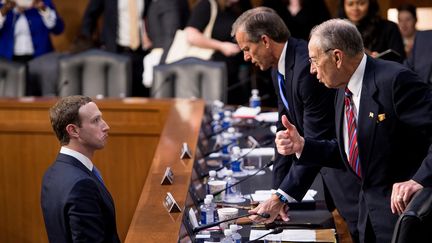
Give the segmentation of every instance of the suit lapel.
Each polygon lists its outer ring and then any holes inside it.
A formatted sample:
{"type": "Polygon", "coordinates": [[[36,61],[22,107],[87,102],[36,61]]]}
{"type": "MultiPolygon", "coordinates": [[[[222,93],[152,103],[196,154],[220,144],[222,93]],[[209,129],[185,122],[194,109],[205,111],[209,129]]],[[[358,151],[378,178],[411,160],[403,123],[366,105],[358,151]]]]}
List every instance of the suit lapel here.
{"type": "Polygon", "coordinates": [[[295,41],[292,37],[288,40],[288,44],[286,49],[285,62],[285,96],[287,100],[290,107],[289,113],[290,117],[290,119],[296,126],[300,123],[297,123],[295,111],[296,110],[294,102],[293,93],[292,95],[293,90],[295,90],[293,78],[293,71],[295,60],[295,41]]]}
{"type": "Polygon", "coordinates": [[[57,158],[57,161],[61,161],[65,163],[67,163],[79,168],[84,172],[94,179],[99,186],[102,195],[107,205],[111,208],[113,213],[115,211],[114,202],[109,192],[102,182],[86,167],[78,160],[75,158],[71,156],[63,154],[59,154],[57,158]]]}
{"type": "Polygon", "coordinates": [[[379,111],[379,106],[376,100],[376,95],[375,74],[374,61],[369,57],[368,57],[364,76],[363,81],[360,100],[360,108],[357,119],[358,139],[359,153],[363,176],[366,174],[368,167],[372,151],[375,134],[376,122],[376,117],[379,111]]]}
{"type": "Polygon", "coordinates": [[[336,105],[335,112],[336,133],[336,135],[340,150],[341,151],[341,155],[343,159],[349,167],[350,168],[347,157],[345,152],[344,143],[343,128],[344,122],[343,124],[345,114],[344,105],[344,90],[345,89],[341,88],[337,91],[336,105]]]}

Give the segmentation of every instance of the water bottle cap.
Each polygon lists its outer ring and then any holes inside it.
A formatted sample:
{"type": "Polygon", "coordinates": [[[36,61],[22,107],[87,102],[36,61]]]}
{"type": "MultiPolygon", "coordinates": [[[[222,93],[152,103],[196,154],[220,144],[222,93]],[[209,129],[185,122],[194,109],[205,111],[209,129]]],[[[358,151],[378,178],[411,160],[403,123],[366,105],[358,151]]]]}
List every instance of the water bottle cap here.
{"type": "Polygon", "coordinates": [[[227,236],[228,236],[232,235],[232,231],[229,229],[225,229],[224,231],[224,235],[227,236]]]}
{"type": "Polygon", "coordinates": [[[232,147],[232,153],[234,154],[238,154],[242,151],[241,150],[239,146],[236,146],[232,147]]]}
{"type": "Polygon", "coordinates": [[[232,176],[233,175],[233,171],[231,170],[227,170],[226,173],[227,176],[232,176]]]}
{"type": "Polygon", "coordinates": [[[232,224],[229,226],[230,230],[234,233],[235,231],[236,233],[238,229],[238,225],[234,224],[232,224]]]}
{"type": "Polygon", "coordinates": [[[210,200],[213,200],[214,196],[215,195],[209,194],[208,195],[207,193],[206,198],[212,199],[210,200]]]}
{"type": "Polygon", "coordinates": [[[217,114],[213,114],[213,120],[220,120],[220,115],[216,113],[217,114]]]}
{"type": "Polygon", "coordinates": [[[228,133],[235,133],[235,128],[233,127],[229,127],[227,130],[228,133]]]}
{"type": "Polygon", "coordinates": [[[209,198],[205,198],[204,200],[204,204],[207,205],[211,204],[212,200],[209,198]]]}
{"type": "Polygon", "coordinates": [[[216,175],[216,171],[214,170],[210,170],[209,173],[210,178],[211,177],[215,177],[216,175]]]}
{"type": "Polygon", "coordinates": [[[259,90],[257,89],[252,89],[252,91],[251,91],[253,95],[258,95],[259,94],[259,90]]]}

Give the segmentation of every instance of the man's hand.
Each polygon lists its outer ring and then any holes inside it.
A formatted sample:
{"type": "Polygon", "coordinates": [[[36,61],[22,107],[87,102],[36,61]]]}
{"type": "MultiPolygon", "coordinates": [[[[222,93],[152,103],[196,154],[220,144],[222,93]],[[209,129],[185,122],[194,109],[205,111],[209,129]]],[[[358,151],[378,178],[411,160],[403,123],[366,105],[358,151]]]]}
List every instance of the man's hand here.
{"type": "Polygon", "coordinates": [[[423,186],[415,181],[413,180],[403,182],[394,184],[393,187],[391,198],[391,207],[392,213],[402,214],[406,207],[410,201],[414,193],[423,188],[423,186]]]}
{"type": "Polygon", "coordinates": [[[45,2],[44,4],[43,0],[34,0],[33,5],[33,7],[41,11],[45,11],[46,7],[45,2]]]}
{"type": "Polygon", "coordinates": [[[296,153],[297,153],[301,154],[303,150],[304,144],[304,138],[300,136],[295,126],[290,123],[285,115],[283,115],[282,118],[282,123],[286,129],[287,130],[277,132],[276,135],[275,141],[278,152],[279,153],[283,155],[290,155],[296,153]]]}
{"type": "Polygon", "coordinates": [[[260,223],[269,223],[273,222],[278,215],[280,215],[283,221],[288,221],[289,219],[287,214],[284,208],[285,204],[282,203],[276,195],[272,195],[272,197],[266,201],[262,203],[261,203],[254,209],[247,211],[252,214],[255,213],[267,213],[271,216],[267,219],[259,217],[261,216],[253,215],[248,218],[255,222],[260,223]]]}

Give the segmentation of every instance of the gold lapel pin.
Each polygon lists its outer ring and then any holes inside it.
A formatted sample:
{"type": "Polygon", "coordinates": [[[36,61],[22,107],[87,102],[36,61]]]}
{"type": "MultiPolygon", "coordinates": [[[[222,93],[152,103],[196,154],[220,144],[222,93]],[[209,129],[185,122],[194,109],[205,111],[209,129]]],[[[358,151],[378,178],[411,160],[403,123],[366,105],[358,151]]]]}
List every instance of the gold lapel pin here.
{"type": "Polygon", "coordinates": [[[381,113],[383,114],[378,114],[378,121],[381,122],[386,119],[385,113],[381,113]]]}

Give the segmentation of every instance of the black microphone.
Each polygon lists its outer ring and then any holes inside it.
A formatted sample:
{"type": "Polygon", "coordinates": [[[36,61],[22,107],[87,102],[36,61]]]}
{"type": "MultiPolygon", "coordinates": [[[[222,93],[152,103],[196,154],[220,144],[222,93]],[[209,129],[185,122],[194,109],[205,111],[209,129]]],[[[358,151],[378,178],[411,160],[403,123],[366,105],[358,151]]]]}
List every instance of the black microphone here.
{"type": "Polygon", "coordinates": [[[252,213],[254,214],[247,213],[249,214],[242,215],[227,219],[204,225],[199,226],[194,228],[193,231],[195,233],[199,232],[199,231],[213,227],[218,225],[222,223],[234,220],[245,217],[248,217],[253,215],[257,215],[263,218],[269,218],[270,216],[270,214],[266,213],[258,214],[260,213],[252,213]]]}
{"type": "MultiPolygon", "coordinates": [[[[234,160],[232,160],[220,167],[213,170],[217,172],[224,169],[225,168],[229,165],[241,159],[243,159],[251,153],[257,148],[259,148],[262,146],[264,146],[273,142],[273,139],[270,139],[265,141],[261,144],[253,137],[252,136],[248,136],[248,142],[249,140],[252,144],[252,147],[248,149],[250,149],[250,150],[243,154],[241,156],[234,160]]],[[[209,176],[209,173],[205,173],[200,176],[200,179],[202,179],[209,176]]]]}
{"type": "Polygon", "coordinates": [[[283,232],[283,229],[281,228],[276,228],[267,233],[251,241],[246,242],[249,243],[251,243],[256,242],[261,239],[265,237],[266,236],[273,234],[278,234],[283,232]]]}
{"type": "Polygon", "coordinates": [[[261,171],[273,165],[274,161],[270,161],[255,172],[252,174],[245,177],[241,179],[237,182],[230,185],[221,190],[217,191],[211,194],[214,196],[215,196],[235,186],[244,181],[249,179],[257,174],[261,171]]]}

